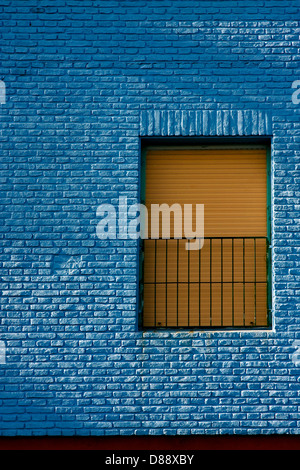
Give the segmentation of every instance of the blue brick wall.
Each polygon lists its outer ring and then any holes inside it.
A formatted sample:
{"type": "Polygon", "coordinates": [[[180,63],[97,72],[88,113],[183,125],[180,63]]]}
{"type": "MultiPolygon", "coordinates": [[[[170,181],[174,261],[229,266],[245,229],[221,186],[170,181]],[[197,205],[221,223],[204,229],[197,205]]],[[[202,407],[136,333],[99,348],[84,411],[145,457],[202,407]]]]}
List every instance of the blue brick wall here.
{"type": "Polygon", "coordinates": [[[300,292],[299,171],[300,165],[299,106],[292,103],[293,81],[300,80],[299,59],[299,4],[297,0],[227,0],[223,1],[167,0],[2,0],[0,8],[1,61],[0,78],[6,85],[7,103],[1,105],[1,188],[0,269],[1,305],[0,340],[6,347],[6,364],[0,363],[0,435],[101,435],[250,434],[299,433],[300,414],[299,407],[300,370],[292,359],[294,341],[300,339],[300,292]],[[115,203],[121,194],[133,201],[138,199],[140,136],[155,135],[233,135],[265,135],[272,135],[273,269],[273,329],[269,331],[228,331],[138,332],[136,319],[137,250],[134,240],[99,241],[96,236],[96,208],[103,203],[115,203]]]}

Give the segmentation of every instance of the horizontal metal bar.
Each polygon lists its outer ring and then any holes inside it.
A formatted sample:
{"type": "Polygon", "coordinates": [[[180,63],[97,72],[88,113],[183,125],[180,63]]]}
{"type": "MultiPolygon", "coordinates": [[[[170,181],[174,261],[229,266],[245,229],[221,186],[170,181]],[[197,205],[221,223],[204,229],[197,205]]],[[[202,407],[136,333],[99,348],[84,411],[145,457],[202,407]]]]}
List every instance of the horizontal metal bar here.
{"type": "MultiPolygon", "coordinates": [[[[202,237],[199,239],[210,240],[226,240],[224,239],[231,240],[239,240],[237,239],[244,240],[248,240],[246,239],[252,240],[259,239],[264,240],[268,240],[268,237],[263,237],[259,236],[261,237],[202,237]]],[[[166,238],[154,238],[144,239],[144,241],[149,241],[162,240],[166,241],[167,240],[181,240],[186,242],[186,241],[190,240],[192,241],[196,239],[194,238],[190,239],[186,238],[181,238],[170,237],[166,238]]]]}
{"type": "MultiPolygon", "coordinates": [[[[167,282],[144,282],[144,284],[149,285],[162,284],[160,285],[171,284],[194,284],[199,285],[199,281],[189,281],[191,282],[185,281],[169,281],[167,282]]],[[[217,281],[211,281],[213,282],[207,281],[201,281],[200,284],[244,284],[243,280],[239,281],[234,281],[233,283],[230,281],[223,281],[225,282],[217,281]]],[[[245,284],[267,284],[267,281],[246,281],[245,284]]]]}
{"type": "Polygon", "coordinates": [[[153,326],[149,327],[145,326],[144,329],[149,331],[153,330],[169,330],[167,331],[174,330],[180,330],[184,331],[189,330],[197,330],[201,331],[210,330],[227,330],[229,331],[245,329],[246,330],[259,330],[266,331],[271,329],[271,327],[269,326],[261,326],[251,325],[249,326],[241,324],[242,325],[228,326],[208,326],[210,325],[204,326],[188,326],[190,327],[184,326],[159,326],[157,327],[153,326]]]}

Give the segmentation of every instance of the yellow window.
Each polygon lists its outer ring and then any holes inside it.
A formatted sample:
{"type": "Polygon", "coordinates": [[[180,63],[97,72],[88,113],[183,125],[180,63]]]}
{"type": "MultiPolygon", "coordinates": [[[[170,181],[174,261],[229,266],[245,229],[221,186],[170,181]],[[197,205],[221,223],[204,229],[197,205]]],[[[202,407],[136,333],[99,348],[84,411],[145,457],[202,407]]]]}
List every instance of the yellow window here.
{"type": "Polygon", "coordinates": [[[186,251],[186,240],[173,240],[171,227],[171,240],[144,240],[143,286],[143,324],[144,328],[251,327],[268,327],[268,276],[267,261],[268,243],[267,198],[267,150],[263,148],[225,148],[181,149],[155,149],[147,151],[145,165],[145,201],[150,215],[149,228],[151,224],[151,204],[180,204],[184,213],[184,204],[204,204],[205,222],[205,238],[204,247],[198,251],[186,251]]]}

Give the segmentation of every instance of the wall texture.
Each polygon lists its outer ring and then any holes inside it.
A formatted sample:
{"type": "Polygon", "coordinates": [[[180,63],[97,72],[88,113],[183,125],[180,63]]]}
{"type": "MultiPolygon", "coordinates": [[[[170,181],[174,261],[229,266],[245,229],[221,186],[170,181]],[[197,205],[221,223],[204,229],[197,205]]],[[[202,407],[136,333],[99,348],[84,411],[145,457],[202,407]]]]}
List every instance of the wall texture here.
{"type": "Polygon", "coordinates": [[[300,79],[299,56],[299,4],[297,0],[226,0],[222,1],[166,0],[2,0],[0,8],[1,61],[0,76],[6,87],[6,103],[1,105],[1,174],[0,283],[1,291],[0,336],[2,352],[0,364],[0,435],[35,435],[250,434],[299,433],[300,415],[300,370],[295,359],[295,340],[300,339],[300,234],[299,230],[300,106],[292,101],[294,81],[300,79]],[[103,203],[117,203],[120,194],[135,203],[138,199],[140,136],[242,136],[272,135],[273,271],[273,331],[192,331],[142,332],[137,330],[137,256],[136,241],[100,241],[96,236],[96,208],[103,203]]]}

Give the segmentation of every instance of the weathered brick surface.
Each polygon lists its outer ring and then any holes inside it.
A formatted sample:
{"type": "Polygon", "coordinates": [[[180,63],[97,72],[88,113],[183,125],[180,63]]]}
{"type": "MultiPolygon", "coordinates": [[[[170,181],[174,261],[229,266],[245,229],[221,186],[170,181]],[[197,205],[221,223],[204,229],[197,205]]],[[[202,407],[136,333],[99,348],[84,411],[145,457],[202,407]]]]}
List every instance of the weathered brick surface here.
{"type": "Polygon", "coordinates": [[[0,340],[6,344],[6,364],[0,364],[0,435],[237,434],[300,433],[299,370],[291,360],[294,340],[300,339],[299,200],[300,136],[299,118],[300,106],[292,103],[292,82],[300,79],[299,58],[299,5],[297,0],[220,1],[138,0],[2,0],[0,8],[1,61],[0,78],[6,84],[7,102],[1,106],[1,192],[0,265],[1,309],[0,340]],[[136,315],[137,249],[134,240],[99,241],[96,236],[96,208],[103,203],[116,203],[120,194],[135,202],[138,198],[140,135],[231,136],[272,135],[273,207],[274,254],[273,258],[274,331],[234,331],[138,332],[136,315]]]}

